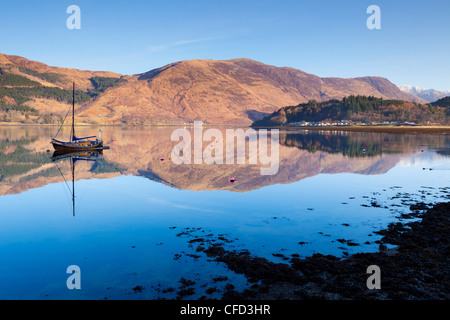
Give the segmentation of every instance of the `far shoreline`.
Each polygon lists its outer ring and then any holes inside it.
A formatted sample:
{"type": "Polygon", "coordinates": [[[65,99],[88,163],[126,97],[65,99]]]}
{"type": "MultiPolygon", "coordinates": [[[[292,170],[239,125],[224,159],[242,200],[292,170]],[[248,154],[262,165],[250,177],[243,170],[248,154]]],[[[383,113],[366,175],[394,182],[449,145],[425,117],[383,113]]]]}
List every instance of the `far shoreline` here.
{"type": "MultiPolygon", "coordinates": [[[[240,124],[224,124],[202,123],[202,126],[207,127],[218,127],[241,128],[264,129],[277,129],[287,131],[304,131],[308,130],[317,131],[337,131],[360,132],[394,133],[405,134],[450,134],[450,126],[441,125],[431,126],[398,126],[390,125],[368,126],[353,125],[347,126],[255,126],[240,124]]],[[[74,125],[78,127],[193,127],[195,124],[124,124],[80,123],[74,125]]],[[[0,122],[0,127],[59,127],[59,124],[17,123],[19,122],[0,122]]],[[[65,127],[69,127],[72,125],[62,125],[65,127]]]]}
{"type": "Polygon", "coordinates": [[[300,127],[286,126],[276,126],[272,127],[252,127],[258,129],[280,129],[288,131],[300,131],[304,130],[323,131],[338,131],[361,132],[391,133],[408,134],[450,134],[450,126],[304,126],[300,127]]]}

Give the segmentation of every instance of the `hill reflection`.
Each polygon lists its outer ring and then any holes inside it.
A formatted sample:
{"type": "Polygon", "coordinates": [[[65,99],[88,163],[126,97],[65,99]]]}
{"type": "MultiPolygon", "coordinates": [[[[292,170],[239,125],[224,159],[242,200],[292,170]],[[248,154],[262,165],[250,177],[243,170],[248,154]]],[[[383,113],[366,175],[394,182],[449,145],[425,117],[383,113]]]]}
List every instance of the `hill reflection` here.
{"type": "MultiPolygon", "coordinates": [[[[172,150],[178,142],[171,141],[171,134],[177,128],[131,127],[124,128],[114,127],[103,128],[105,144],[112,146],[98,161],[79,165],[76,169],[76,179],[106,179],[124,175],[142,176],[174,188],[197,191],[206,190],[225,190],[239,192],[244,192],[279,183],[287,184],[320,174],[346,173],[369,174],[383,174],[392,168],[402,160],[418,157],[448,157],[449,138],[444,135],[407,135],[372,133],[340,132],[279,132],[279,171],[273,175],[263,176],[260,169],[268,166],[261,164],[250,164],[250,155],[247,141],[245,164],[221,164],[176,164],[171,161],[172,150]],[[236,183],[230,183],[230,178],[236,178],[236,183]]],[[[52,183],[61,182],[60,174],[50,159],[52,149],[49,143],[54,127],[0,127],[0,195],[18,193],[52,183]]],[[[96,129],[82,126],[80,134],[88,134],[96,129]]],[[[206,149],[211,142],[205,141],[202,148],[206,149]]],[[[62,167],[60,170],[68,172],[69,168],[62,167]]],[[[226,129],[220,129],[224,136],[226,129]]]]}

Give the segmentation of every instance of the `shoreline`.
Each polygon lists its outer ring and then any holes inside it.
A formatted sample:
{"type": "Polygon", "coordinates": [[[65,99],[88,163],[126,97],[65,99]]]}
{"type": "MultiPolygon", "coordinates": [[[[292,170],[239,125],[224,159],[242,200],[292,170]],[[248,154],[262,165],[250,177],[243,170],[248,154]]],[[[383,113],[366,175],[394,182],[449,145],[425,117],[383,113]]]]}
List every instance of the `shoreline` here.
{"type": "Polygon", "coordinates": [[[202,250],[207,256],[217,262],[225,263],[229,270],[245,276],[253,286],[241,292],[235,291],[232,285],[223,295],[221,300],[403,300],[447,300],[450,295],[450,258],[447,253],[450,237],[450,202],[444,202],[433,205],[418,203],[410,206],[410,213],[402,218],[410,219],[414,222],[392,223],[385,229],[375,232],[383,236],[379,242],[379,251],[371,253],[359,253],[343,258],[318,253],[306,258],[293,257],[287,263],[274,263],[263,258],[251,256],[247,250],[228,251],[221,245],[213,244],[202,250]],[[368,289],[366,284],[368,279],[367,268],[372,265],[379,266],[381,271],[381,289],[368,289]],[[397,246],[392,249],[387,249],[386,244],[397,246]]]}
{"type": "MultiPolygon", "coordinates": [[[[194,124],[97,124],[83,123],[75,124],[75,127],[100,127],[98,126],[107,127],[178,127],[176,128],[183,127],[194,127],[194,124]]],[[[59,127],[61,124],[39,124],[27,123],[29,124],[21,123],[9,123],[5,122],[5,123],[0,122],[0,127],[4,126],[5,127],[16,127],[20,126],[27,127],[59,127]]],[[[228,124],[214,124],[202,123],[202,126],[209,127],[217,126],[218,127],[241,128],[245,127],[247,128],[251,128],[250,125],[228,124]]],[[[62,127],[71,127],[71,124],[67,125],[63,125],[62,127]]]]}
{"type": "Polygon", "coordinates": [[[360,132],[392,133],[407,134],[450,134],[450,126],[319,126],[291,127],[280,126],[276,127],[253,127],[256,129],[279,129],[287,131],[300,131],[304,130],[323,131],[337,131],[360,132]]]}
{"type": "MultiPolygon", "coordinates": [[[[317,131],[337,131],[360,132],[392,133],[407,134],[450,134],[450,126],[397,126],[388,125],[384,126],[306,126],[302,127],[284,126],[275,126],[253,127],[250,125],[228,124],[214,124],[202,123],[202,126],[209,127],[217,126],[218,127],[241,128],[262,129],[277,129],[285,131],[304,131],[308,130],[317,131]]],[[[156,127],[194,127],[194,124],[100,124],[80,123],[74,125],[77,127],[156,127]]],[[[26,124],[22,123],[14,123],[0,122],[0,127],[59,127],[59,124],[34,124],[30,123],[26,124]]],[[[72,125],[63,125],[63,127],[69,127],[72,125]]]]}

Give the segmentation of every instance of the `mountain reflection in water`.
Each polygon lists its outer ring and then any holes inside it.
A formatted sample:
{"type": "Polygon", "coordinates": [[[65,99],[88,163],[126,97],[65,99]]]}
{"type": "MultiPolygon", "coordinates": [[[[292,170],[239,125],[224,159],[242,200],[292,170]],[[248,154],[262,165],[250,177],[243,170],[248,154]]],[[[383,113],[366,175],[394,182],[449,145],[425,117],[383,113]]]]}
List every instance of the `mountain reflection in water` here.
{"type": "MultiPolygon", "coordinates": [[[[256,164],[249,164],[249,147],[247,142],[245,153],[245,164],[211,164],[175,164],[170,160],[172,150],[179,141],[171,141],[172,128],[139,127],[133,128],[121,128],[109,127],[104,130],[105,143],[112,147],[103,156],[93,163],[82,165],[76,179],[110,178],[122,175],[142,176],[178,189],[195,191],[210,190],[226,190],[238,192],[246,192],[266,186],[280,183],[287,184],[320,174],[347,173],[370,174],[384,174],[404,159],[419,158],[426,152],[427,156],[437,157],[448,155],[449,138],[445,135],[410,135],[371,133],[312,131],[280,132],[279,163],[278,174],[265,176],[261,175],[260,168],[268,165],[256,164]],[[236,178],[236,183],[230,184],[230,178],[236,178]]],[[[19,193],[29,189],[60,181],[61,177],[49,157],[49,138],[52,128],[32,127],[21,128],[13,127],[2,127],[0,131],[0,195],[19,193]]],[[[82,134],[88,134],[93,129],[81,128],[82,134]]],[[[205,141],[202,147],[207,149],[209,142],[205,141]]],[[[221,129],[224,137],[226,129],[221,129]]]]}

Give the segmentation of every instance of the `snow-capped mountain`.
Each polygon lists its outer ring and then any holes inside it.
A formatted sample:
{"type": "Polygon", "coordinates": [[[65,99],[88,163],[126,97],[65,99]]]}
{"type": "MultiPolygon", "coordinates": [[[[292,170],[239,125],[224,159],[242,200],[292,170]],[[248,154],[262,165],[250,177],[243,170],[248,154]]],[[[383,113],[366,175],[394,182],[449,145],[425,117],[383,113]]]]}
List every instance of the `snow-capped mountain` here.
{"type": "Polygon", "coordinates": [[[423,99],[429,102],[433,102],[447,96],[450,96],[450,90],[444,91],[440,91],[432,89],[428,89],[414,86],[410,85],[402,85],[398,86],[401,91],[414,95],[423,99]]]}

